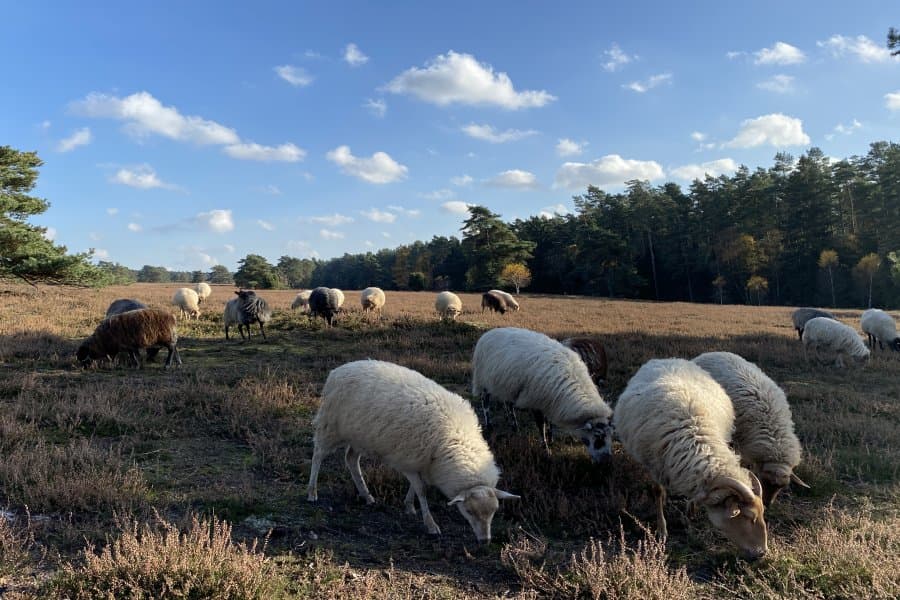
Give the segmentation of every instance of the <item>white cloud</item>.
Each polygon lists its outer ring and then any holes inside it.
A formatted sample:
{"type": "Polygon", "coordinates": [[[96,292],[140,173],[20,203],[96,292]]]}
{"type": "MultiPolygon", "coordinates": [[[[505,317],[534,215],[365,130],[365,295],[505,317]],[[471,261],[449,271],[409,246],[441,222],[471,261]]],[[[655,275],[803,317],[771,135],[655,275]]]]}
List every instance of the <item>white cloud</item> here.
{"type": "Polygon", "coordinates": [[[708,136],[704,133],[697,131],[695,131],[691,133],[691,138],[695,141],[699,142],[703,142],[707,137],[708,136]]]}
{"type": "Polygon", "coordinates": [[[450,180],[452,184],[460,187],[464,187],[469,185],[475,180],[467,174],[462,175],[454,177],[450,180]]]}
{"type": "Polygon", "coordinates": [[[677,167],[671,170],[670,174],[680,179],[691,181],[695,179],[703,179],[707,174],[713,177],[718,177],[719,175],[732,173],[737,170],[738,166],[730,157],[697,164],[690,164],[677,167]]]}
{"type": "Polygon", "coordinates": [[[441,207],[443,211],[448,213],[455,214],[467,214],[470,204],[460,201],[450,201],[442,204],[441,207]]]}
{"type": "Polygon", "coordinates": [[[354,218],[337,213],[336,214],[331,215],[303,218],[302,221],[307,221],[313,223],[328,225],[332,227],[354,222],[354,218]]]}
{"type": "Polygon", "coordinates": [[[775,147],[779,147],[810,144],[810,139],[807,134],[802,131],[802,120],[779,113],[775,113],[743,121],[736,137],[724,145],[725,147],[742,148],[750,148],[768,144],[775,147]]]}
{"type": "Polygon", "coordinates": [[[175,190],[178,186],[162,181],[157,175],[154,169],[150,165],[144,164],[128,168],[129,167],[120,168],[109,180],[110,182],[140,189],[150,189],[157,188],[175,190]]]}
{"type": "Polygon", "coordinates": [[[900,110],[900,91],[891,93],[885,94],[885,103],[887,108],[892,111],[896,111],[900,110]]]}
{"type": "Polygon", "coordinates": [[[794,91],[793,83],[795,77],[783,74],[777,74],[768,79],[756,84],[757,88],[781,94],[790,93],[794,91]]]}
{"type": "Polygon", "coordinates": [[[295,87],[305,87],[309,85],[313,82],[313,77],[306,72],[303,68],[290,65],[282,65],[274,67],[276,74],[285,81],[295,87]]]}
{"type": "Polygon", "coordinates": [[[574,156],[582,154],[587,143],[585,142],[576,142],[568,138],[562,138],[558,140],[556,147],[557,154],[562,157],[570,156],[574,156]]]}
{"type": "Polygon", "coordinates": [[[56,237],[58,232],[56,228],[52,227],[46,227],[42,235],[46,240],[53,241],[56,237]]]}
{"type": "Polygon", "coordinates": [[[672,79],[672,75],[669,73],[665,73],[654,75],[643,81],[636,81],[625,84],[622,87],[638,93],[644,93],[660,85],[667,83],[671,83],[672,79]]]}
{"type": "Polygon", "coordinates": [[[527,171],[516,169],[512,169],[500,173],[486,182],[489,186],[497,187],[521,189],[534,189],[539,185],[534,174],[527,171]]]}
{"type": "Polygon", "coordinates": [[[391,234],[389,232],[383,231],[382,230],[381,234],[383,237],[388,239],[392,238],[391,234]]]}
{"type": "Polygon", "coordinates": [[[326,153],[326,158],[340,166],[344,173],[371,183],[380,184],[395,182],[405,179],[408,171],[407,167],[393,160],[386,152],[375,152],[371,157],[367,158],[353,156],[349,146],[343,145],[326,153]]]}
{"type": "Polygon", "coordinates": [[[866,63],[881,63],[891,61],[893,57],[887,48],[875,43],[865,35],[859,35],[854,38],[836,34],[824,41],[818,41],[817,46],[829,50],[834,57],[842,57],[846,55],[851,55],[861,62],[866,63]]]}
{"type": "MultiPolygon", "coordinates": [[[[438,201],[451,199],[455,195],[453,191],[449,189],[443,188],[422,194],[421,193],[421,197],[427,200],[438,201]]],[[[471,181],[471,178],[468,179],[471,181]]]]}
{"type": "Polygon", "coordinates": [[[142,231],[142,226],[137,223],[131,222],[127,224],[127,229],[132,232],[138,232],[142,231]]]}
{"type": "Polygon", "coordinates": [[[234,245],[228,244],[224,244],[223,247],[228,253],[233,253],[236,249],[234,245]]]}
{"type": "Polygon", "coordinates": [[[545,90],[516,91],[508,75],[503,72],[495,73],[491,65],[478,62],[472,55],[451,51],[446,54],[436,56],[423,68],[411,67],[386,84],[385,89],[396,94],[410,94],[426,102],[444,106],[456,103],[470,105],[493,105],[512,110],[543,106],[557,99],[545,90]]]}
{"type": "Polygon", "coordinates": [[[92,140],[92,135],[90,129],[85,127],[76,131],[70,136],[59,141],[56,148],[58,152],[68,152],[80,146],[89,144],[92,140]]]}
{"type": "Polygon", "coordinates": [[[370,59],[353,43],[349,43],[345,48],[343,56],[344,61],[348,63],[350,66],[355,67],[365,64],[370,59]]]}
{"type": "Polygon", "coordinates": [[[40,128],[44,131],[48,131],[52,125],[51,121],[47,120],[43,120],[39,125],[40,128]]]}
{"type": "Polygon", "coordinates": [[[504,143],[519,140],[539,133],[534,130],[524,130],[510,129],[501,132],[494,129],[491,125],[471,123],[461,128],[463,132],[470,137],[487,141],[493,143],[504,143]]]}
{"type": "Polygon", "coordinates": [[[273,231],[275,228],[273,224],[264,220],[259,219],[256,222],[259,227],[267,231],[273,231]]]}
{"type": "Polygon", "coordinates": [[[390,205],[386,208],[391,211],[402,214],[409,217],[417,217],[421,216],[421,210],[417,209],[407,209],[402,206],[396,205],[390,205]]]}
{"type": "Polygon", "coordinates": [[[730,51],[726,53],[726,57],[730,60],[746,55],[747,53],[743,51],[730,51]]]}
{"type": "Polygon", "coordinates": [[[604,51],[604,55],[606,58],[602,66],[606,71],[613,72],[636,59],[637,55],[629,55],[623,51],[616,43],[613,43],[609,50],[604,51]]]}
{"type": "Polygon", "coordinates": [[[393,223],[396,219],[396,215],[390,212],[382,211],[372,207],[369,211],[360,211],[360,213],[371,221],[383,223],[393,223]]]}
{"type": "Polygon", "coordinates": [[[215,209],[208,212],[201,212],[194,218],[197,222],[207,227],[212,231],[218,233],[225,233],[234,230],[234,224],[231,209],[215,209]]]}
{"type": "Polygon", "coordinates": [[[386,114],[387,110],[387,106],[386,102],[382,99],[372,100],[374,99],[367,99],[363,106],[371,112],[375,116],[379,118],[383,118],[386,114]]]}
{"type": "Polygon", "coordinates": [[[832,140],[835,136],[835,134],[850,135],[862,127],[862,125],[855,117],[848,126],[840,123],[835,126],[832,133],[827,134],[824,136],[826,140],[832,140]]]}
{"type": "Polygon", "coordinates": [[[258,189],[262,192],[269,195],[282,195],[282,192],[278,186],[273,184],[268,184],[258,189]]]}
{"type": "Polygon", "coordinates": [[[94,248],[93,251],[93,258],[101,260],[105,260],[109,258],[109,253],[106,249],[98,248],[94,248]]]}
{"type": "Polygon", "coordinates": [[[799,64],[805,62],[806,58],[805,54],[798,48],[789,44],[779,41],[774,44],[771,48],[763,48],[754,53],[754,64],[761,65],[769,65],[773,64],[782,65],[786,65],[799,64]]]}
{"type": "Polygon", "coordinates": [[[106,210],[107,214],[111,216],[115,216],[117,213],[118,215],[119,209],[117,208],[107,208],[106,210]]]}
{"type": "Polygon", "coordinates": [[[224,152],[231,157],[242,160],[269,161],[294,162],[302,161],[306,155],[306,151],[298,147],[292,143],[287,143],[276,146],[266,146],[250,142],[225,146],[224,152]]]}
{"type": "Polygon", "coordinates": [[[568,214],[570,211],[563,203],[559,203],[551,206],[544,207],[537,215],[544,219],[551,219],[559,216],[568,214]]]}
{"type": "Polygon", "coordinates": [[[345,233],[330,230],[322,228],[319,233],[322,238],[327,240],[342,239],[345,237],[345,233]]]}
{"type": "Polygon", "coordinates": [[[155,134],[179,141],[187,141],[199,144],[236,144],[241,141],[235,131],[214,121],[195,116],[183,116],[175,107],[165,106],[147,92],[139,92],[123,98],[100,93],[92,92],[83,100],[71,104],[72,110],[78,114],[98,118],[109,118],[124,121],[126,132],[138,137],[155,134]]]}
{"type": "Polygon", "coordinates": [[[576,189],[585,188],[589,185],[594,185],[599,187],[620,185],[629,180],[635,179],[642,180],[656,180],[664,177],[664,172],[661,166],[655,161],[645,161],[630,159],[624,159],[615,153],[587,163],[569,162],[563,164],[557,172],[554,184],[555,188],[576,189]]]}

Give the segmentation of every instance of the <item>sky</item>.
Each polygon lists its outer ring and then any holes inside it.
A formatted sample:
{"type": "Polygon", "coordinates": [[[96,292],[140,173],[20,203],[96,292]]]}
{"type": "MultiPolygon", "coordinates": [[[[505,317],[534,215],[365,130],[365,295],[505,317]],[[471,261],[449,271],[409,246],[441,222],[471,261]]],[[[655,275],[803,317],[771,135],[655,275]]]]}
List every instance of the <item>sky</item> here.
{"type": "Polygon", "coordinates": [[[769,167],[779,150],[798,155],[815,146],[834,159],[865,154],[870,142],[900,138],[900,62],[884,49],[887,27],[900,24],[893,2],[721,2],[519,2],[121,2],[7,2],[0,20],[0,55],[5,59],[0,89],[0,144],[37,152],[44,162],[35,194],[47,199],[52,208],[31,220],[71,251],[95,250],[95,257],[137,268],[147,264],[178,270],[205,270],[218,263],[233,269],[246,254],[261,254],[274,263],[281,256],[330,258],[458,233],[469,204],[483,204],[506,220],[568,213],[590,183],[613,193],[631,179],[690,184],[692,178],[731,173],[740,165],[769,167]]]}

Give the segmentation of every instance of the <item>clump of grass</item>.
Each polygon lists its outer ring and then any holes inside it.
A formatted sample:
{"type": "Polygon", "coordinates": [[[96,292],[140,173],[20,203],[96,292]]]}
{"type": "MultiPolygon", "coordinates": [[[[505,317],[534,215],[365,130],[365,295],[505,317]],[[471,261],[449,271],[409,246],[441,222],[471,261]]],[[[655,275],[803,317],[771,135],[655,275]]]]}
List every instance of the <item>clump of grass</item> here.
{"type": "Polygon", "coordinates": [[[10,515],[0,514],[0,583],[10,577],[20,576],[28,567],[31,560],[31,554],[35,547],[34,533],[30,526],[30,514],[26,526],[19,527],[9,519],[10,515]]]}
{"type": "Polygon", "coordinates": [[[49,586],[50,597],[60,599],[133,598],[165,600],[177,598],[231,600],[271,599],[283,597],[286,586],[273,560],[264,556],[265,542],[260,549],[256,541],[250,544],[232,542],[230,524],[213,518],[209,520],[192,517],[190,526],[185,532],[157,515],[157,523],[140,526],[135,522],[121,524],[121,536],[109,542],[100,552],[91,545],[83,551],[80,564],[65,563],[49,586]]]}

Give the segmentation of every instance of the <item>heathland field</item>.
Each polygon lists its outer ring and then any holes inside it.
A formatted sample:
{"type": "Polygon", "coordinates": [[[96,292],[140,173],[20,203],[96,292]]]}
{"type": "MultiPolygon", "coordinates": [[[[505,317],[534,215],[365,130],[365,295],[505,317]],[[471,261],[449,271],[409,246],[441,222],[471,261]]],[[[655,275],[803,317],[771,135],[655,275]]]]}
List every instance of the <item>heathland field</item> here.
{"type": "MultiPolygon", "coordinates": [[[[838,371],[806,363],[787,308],[656,303],[523,295],[519,314],[480,314],[480,296],[463,293],[464,313],[456,323],[439,323],[433,310],[434,293],[388,292],[383,317],[363,317],[356,292],[346,292],[346,312],[333,330],[290,310],[295,291],[260,291],[276,311],[266,340],[224,340],[221,311],[235,288],[216,285],[199,321],[179,321],[181,368],[165,371],[159,360],[140,371],[122,366],[77,367],[73,356],[80,341],[95,329],[113,298],[128,297],[166,308],[177,285],[140,284],[96,290],[12,285],[0,290],[0,597],[7,598],[414,598],[569,597],[592,598],[900,598],[900,355],[880,352],[861,370],[838,371]],[[798,473],[813,489],[784,492],[768,512],[770,554],[754,564],[738,560],[732,546],[714,532],[704,515],[690,516],[683,500],[668,503],[669,538],[665,547],[654,540],[655,508],[649,480],[617,447],[611,466],[593,466],[580,442],[557,437],[547,458],[528,415],[519,415],[520,429],[505,415],[488,439],[503,472],[499,487],[522,495],[521,501],[504,503],[494,520],[492,544],[480,548],[466,521],[434,488],[428,494],[441,537],[429,537],[420,519],[403,513],[404,478],[364,458],[364,472],[378,504],[369,507],[360,501],[338,452],[326,461],[319,483],[319,504],[308,504],[304,493],[312,450],[311,422],[327,372],[348,361],[369,358],[392,361],[416,370],[468,398],[469,362],[476,340],[485,329],[507,325],[534,329],[555,337],[595,333],[606,345],[611,369],[603,395],[612,406],[633,372],[653,357],[692,357],[707,350],[731,350],[756,363],[786,390],[805,452],[798,473]]],[[[840,310],[836,315],[857,329],[860,311],[840,310]]]]}

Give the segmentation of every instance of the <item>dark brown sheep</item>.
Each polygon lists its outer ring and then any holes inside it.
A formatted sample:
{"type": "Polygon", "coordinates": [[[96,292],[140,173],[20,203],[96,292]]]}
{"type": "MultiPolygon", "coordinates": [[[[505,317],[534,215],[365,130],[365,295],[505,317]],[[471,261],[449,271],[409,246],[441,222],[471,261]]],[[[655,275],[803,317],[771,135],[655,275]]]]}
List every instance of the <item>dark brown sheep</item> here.
{"type": "Polygon", "coordinates": [[[163,346],[169,350],[165,365],[167,369],[175,359],[178,365],[182,364],[177,348],[176,318],[166,310],[147,308],[127,312],[107,318],[98,325],[93,334],[82,343],[76,354],[77,360],[87,367],[93,360],[113,357],[120,352],[128,352],[136,366],[142,368],[139,350],[163,346]]]}
{"type": "Polygon", "coordinates": [[[588,368],[591,378],[597,386],[606,379],[608,367],[607,357],[604,346],[599,339],[588,337],[571,337],[560,341],[564,345],[577,353],[588,368]]]}
{"type": "Polygon", "coordinates": [[[506,299],[501,295],[495,292],[491,291],[482,294],[482,300],[481,305],[483,313],[486,308],[494,312],[498,312],[504,315],[508,309],[508,305],[506,299]]]}

